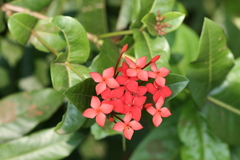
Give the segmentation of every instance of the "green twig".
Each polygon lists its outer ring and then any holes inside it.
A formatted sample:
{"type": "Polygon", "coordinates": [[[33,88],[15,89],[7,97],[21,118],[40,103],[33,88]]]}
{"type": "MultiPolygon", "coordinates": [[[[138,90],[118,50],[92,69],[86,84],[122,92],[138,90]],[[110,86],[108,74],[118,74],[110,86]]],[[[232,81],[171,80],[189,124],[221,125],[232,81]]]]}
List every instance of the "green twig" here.
{"type": "Polygon", "coordinates": [[[107,33],[99,35],[98,38],[100,38],[98,39],[111,37],[123,35],[133,34],[133,30],[123,30],[125,31],[120,31],[107,33]]]}
{"type": "Polygon", "coordinates": [[[73,71],[83,80],[87,79],[77,70],[68,62],[65,62],[66,67],[67,66],[73,71]]]}
{"type": "Polygon", "coordinates": [[[58,56],[58,52],[55,51],[45,40],[41,37],[33,30],[31,30],[32,35],[34,35],[47,49],[57,56],[58,56]]]}
{"type": "Polygon", "coordinates": [[[122,140],[123,150],[125,153],[126,149],[126,137],[125,139],[124,135],[122,135],[122,140]]]}
{"type": "Polygon", "coordinates": [[[236,114],[240,115],[240,110],[237,109],[232,106],[227,104],[212,97],[208,96],[207,99],[208,100],[213,103],[217,104],[217,105],[230,111],[236,114]]]}

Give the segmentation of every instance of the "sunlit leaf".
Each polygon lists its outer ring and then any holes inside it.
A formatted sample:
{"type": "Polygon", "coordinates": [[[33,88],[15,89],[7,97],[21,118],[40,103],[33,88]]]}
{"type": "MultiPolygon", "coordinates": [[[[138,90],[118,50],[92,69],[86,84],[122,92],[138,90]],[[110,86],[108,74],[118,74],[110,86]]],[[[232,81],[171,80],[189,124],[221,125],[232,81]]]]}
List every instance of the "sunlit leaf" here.
{"type": "Polygon", "coordinates": [[[161,15],[165,17],[161,23],[167,23],[165,24],[172,26],[170,27],[166,27],[164,28],[164,32],[168,33],[173,31],[177,29],[182,23],[185,17],[185,14],[184,14],[180,12],[168,12],[164,14],[163,15],[161,15]]]}
{"type": "Polygon", "coordinates": [[[209,91],[218,85],[223,81],[229,71],[233,66],[234,61],[233,60],[233,56],[231,52],[226,45],[226,38],[222,29],[222,28],[215,23],[210,20],[206,18],[204,24],[199,44],[199,55],[197,60],[191,63],[188,71],[187,75],[190,81],[189,84],[189,88],[191,92],[193,98],[200,107],[204,104],[207,95],[209,91]]]}
{"type": "Polygon", "coordinates": [[[1,142],[17,138],[27,133],[32,130],[35,126],[49,118],[59,107],[63,100],[63,95],[59,93],[52,89],[42,89],[40,90],[33,90],[35,91],[17,93],[6,97],[1,100],[0,103],[0,142],[1,142]]]}
{"type": "MultiPolygon", "coordinates": [[[[236,145],[240,145],[240,141],[239,137],[240,131],[239,125],[240,127],[240,116],[237,114],[225,109],[221,107],[217,104],[209,100],[204,108],[206,114],[206,118],[209,124],[212,129],[216,134],[217,135],[226,142],[230,144],[236,145]]],[[[240,71],[239,73],[240,67],[240,59],[235,60],[235,65],[234,67],[229,73],[226,79],[222,84],[222,85],[216,88],[210,92],[209,96],[210,96],[217,100],[225,105],[229,105],[235,109],[238,109],[240,112],[240,100],[239,98],[240,94],[239,89],[240,91],[240,71]]]]}
{"type": "Polygon", "coordinates": [[[71,63],[84,63],[88,59],[90,50],[89,43],[86,32],[82,25],[76,20],[70,17],[64,16],[57,16],[52,19],[52,23],[56,25],[63,33],[66,41],[67,47],[67,61],[71,63]]]}
{"type": "Polygon", "coordinates": [[[29,15],[30,14],[22,13],[16,13],[9,18],[8,22],[8,26],[11,33],[17,42],[23,45],[25,45],[28,41],[29,38],[31,34],[31,31],[37,21],[37,18],[34,17],[29,15]]]}
{"type": "Polygon", "coordinates": [[[14,0],[16,1],[12,1],[11,4],[14,5],[19,6],[30,9],[30,10],[39,11],[40,11],[50,3],[51,3],[52,0],[47,0],[35,1],[34,4],[32,0],[14,0]]]}
{"type": "Polygon", "coordinates": [[[131,20],[132,9],[133,5],[133,1],[126,0],[122,0],[120,9],[117,22],[116,25],[116,30],[122,30],[126,28],[127,28],[127,27],[131,20]]]}
{"type": "Polygon", "coordinates": [[[178,131],[180,139],[183,143],[183,147],[181,149],[181,158],[185,160],[201,159],[205,160],[206,159],[217,160],[219,159],[230,160],[230,152],[227,144],[222,142],[217,136],[212,133],[207,124],[201,115],[197,111],[195,107],[194,109],[194,103],[190,100],[185,106],[182,111],[181,114],[178,127],[178,131]]]}
{"type": "Polygon", "coordinates": [[[76,131],[82,126],[86,119],[86,118],[82,116],[82,113],[78,110],[77,109],[73,104],[69,103],[68,102],[67,110],[65,114],[64,114],[61,122],[59,122],[54,130],[56,133],[61,134],[68,134],[76,131]]]}
{"type": "Polygon", "coordinates": [[[35,133],[28,136],[17,139],[0,145],[0,159],[8,160],[40,160],[45,159],[43,160],[61,159],[70,155],[70,154],[77,146],[83,139],[83,135],[77,134],[79,133],[64,135],[59,135],[54,132],[52,128],[50,129],[46,129],[35,133]]]}
{"type": "Polygon", "coordinates": [[[166,0],[168,1],[164,0],[155,0],[152,6],[151,11],[152,12],[157,15],[157,13],[159,10],[161,14],[172,11],[172,9],[175,3],[175,0],[166,0]]]}

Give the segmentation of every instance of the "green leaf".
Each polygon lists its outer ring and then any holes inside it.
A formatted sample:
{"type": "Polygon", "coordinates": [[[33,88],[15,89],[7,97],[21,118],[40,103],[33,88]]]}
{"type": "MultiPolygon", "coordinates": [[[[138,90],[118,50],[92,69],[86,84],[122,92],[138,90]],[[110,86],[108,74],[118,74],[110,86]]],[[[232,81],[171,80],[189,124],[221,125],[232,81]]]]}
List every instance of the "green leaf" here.
{"type": "Polygon", "coordinates": [[[57,16],[52,19],[52,23],[56,25],[63,33],[67,44],[67,61],[71,63],[84,63],[88,59],[90,51],[89,41],[88,40],[86,32],[82,25],[76,20],[70,17],[64,16],[57,16]]]}
{"type": "Polygon", "coordinates": [[[83,112],[85,109],[90,107],[90,103],[92,96],[96,95],[95,88],[96,84],[93,80],[92,78],[89,78],[77,84],[70,88],[64,93],[66,96],[75,107],[81,112],[83,112]]]}
{"type": "Polygon", "coordinates": [[[63,100],[63,95],[59,93],[52,89],[43,89],[39,90],[36,90],[28,92],[24,92],[13,94],[4,98],[0,102],[0,142],[6,141],[11,139],[20,137],[25,134],[32,130],[35,126],[49,118],[59,107],[63,100]]]}
{"type": "Polygon", "coordinates": [[[143,24],[147,26],[148,32],[153,36],[157,36],[158,34],[155,28],[156,23],[157,23],[155,14],[151,12],[151,13],[146,14],[141,21],[142,21],[143,24]]]}
{"type": "Polygon", "coordinates": [[[15,67],[19,61],[22,57],[23,53],[23,48],[17,43],[8,38],[2,38],[0,42],[1,53],[4,58],[8,63],[11,67],[15,67]]]}
{"type": "Polygon", "coordinates": [[[238,160],[240,156],[240,147],[238,146],[233,146],[235,147],[231,147],[231,160],[238,160]]]}
{"type": "Polygon", "coordinates": [[[172,114],[175,116],[171,116],[163,120],[162,124],[158,127],[151,130],[151,131],[139,144],[132,154],[130,158],[130,160],[142,160],[140,159],[148,160],[157,159],[162,160],[177,159],[178,154],[181,144],[178,137],[177,133],[177,129],[178,115],[177,117],[175,113],[172,114]]]}
{"type": "Polygon", "coordinates": [[[101,47],[99,55],[96,56],[92,62],[91,66],[89,68],[94,72],[102,73],[102,71],[110,67],[115,67],[116,64],[119,56],[120,54],[118,49],[113,43],[110,39],[105,39],[105,40],[102,46],[101,47]]]}
{"type": "Polygon", "coordinates": [[[190,62],[196,60],[198,55],[197,49],[198,47],[199,39],[196,33],[189,27],[183,24],[178,28],[178,29],[176,32],[176,36],[174,40],[173,44],[171,48],[171,61],[173,61],[176,63],[171,65],[172,71],[172,72],[182,74],[180,75],[186,76],[186,71],[190,62]]]}
{"type": "Polygon", "coordinates": [[[190,64],[188,72],[187,71],[187,76],[189,80],[189,88],[191,92],[192,96],[195,101],[200,107],[204,105],[206,97],[209,91],[220,84],[224,79],[229,71],[233,66],[234,62],[232,52],[227,48],[226,43],[226,38],[222,29],[222,28],[215,23],[210,20],[206,18],[204,21],[204,24],[199,44],[199,55],[197,60],[190,64]]]}
{"type": "Polygon", "coordinates": [[[31,16],[25,13],[16,13],[9,18],[8,23],[8,27],[11,33],[17,42],[23,45],[25,45],[28,41],[29,38],[31,34],[31,31],[37,21],[37,18],[31,16]]]}
{"type": "Polygon", "coordinates": [[[160,11],[161,14],[172,11],[173,7],[175,3],[175,0],[166,0],[168,1],[164,0],[155,0],[153,4],[150,12],[152,12],[156,14],[157,16],[157,12],[160,11]]]}
{"type": "MultiPolygon", "coordinates": [[[[57,58],[51,65],[51,77],[53,86],[55,90],[63,92],[67,90],[68,88],[73,86],[83,80],[77,73],[67,66],[66,62],[67,60],[67,54],[60,53],[57,58]]],[[[90,70],[86,67],[82,65],[71,63],[69,64],[74,67],[77,71],[78,72],[86,78],[90,76],[89,75],[90,70]]]]}
{"type": "Polygon", "coordinates": [[[120,9],[116,25],[116,30],[125,30],[123,29],[127,28],[128,24],[130,23],[132,11],[133,5],[133,1],[126,0],[122,0],[120,9]]]}
{"type": "Polygon", "coordinates": [[[214,135],[208,127],[207,124],[201,115],[197,112],[193,102],[189,101],[185,106],[182,111],[181,114],[179,121],[178,130],[179,136],[184,145],[181,149],[181,158],[185,160],[201,159],[204,160],[217,160],[219,159],[230,160],[230,152],[227,144],[222,142],[219,138],[214,135]]]}
{"type": "Polygon", "coordinates": [[[217,135],[226,142],[230,144],[236,145],[240,145],[240,141],[239,137],[240,131],[239,125],[240,127],[240,118],[239,114],[234,113],[229,110],[226,109],[221,107],[223,105],[223,106],[228,105],[239,111],[240,111],[240,98],[239,100],[240,94],[240,81],[239,83],[240,75],[240,59],[235,60],[235,65],[233,68],[229,73],[226,79],[222,84],[222,85],[216,88],[210,92],[209,96],[210,96],[217,100],[221,103],[225,103],[224,104],[220,105],[219,103],[217,104],[209,100],[205,106],[204,108],[206,116],[206,118],[211,128],[215,133],[217,135]]]}
{"type": "Polygon", "coordinates": [[[0,76],[1,74],[0,88],[3,88],[9,85],[10,83],[10,78],[6,69],[2,67],[0,67],[0,76]]]}
{"type": "MultiPolygon", "coordinates": [[[[4,15],[2,11],[0,9],[0,34],[4,29],[5,31],[5,26],[4,15]]],[[[2,7],[3,1],[3,0],[0,0],[0,4],[2,7]]]]}
{"type": "Polygon", "coordinates": [[[30,9],[30,10],[39,11],[40,11],[52,2],[52,0],[47,0],[35,1],[34,4],[32,0],[16,0],[11,2],[9,2],[13,5],[19,6],[30,9]]]}
{"type": "Polygon", "coordinates": [[[181,92],[187,85],[189,81],[187,78],[180,75],[170,73],[166,78],[166,84],[171,90],[172,91],[172,95],[166,98],[166,101],[168,101],[173,98],[181,92]]]}
{"type": "Polygon", "coordinates": [[[105,0],[89,0],[85,1],[82,1],[82,5],[81,12],[79,18],[80,21],[86,30],[86,31],[91,33],[94,34],[99,34],[106,33],[108,30],[106,12],[106,4],[105,0]],[[91,18],[88,17],[94,17],[94,20],[91,18]]]}
{"type": "Polygon", "coordinates": [[[40,160],[45,159],[43,160],[61,159],[70,155],[70,154],[77,146],[83,139],[83,136],[79,134],[75,133],[76,134],[61,135],[55,134],[52,128],[50,129],[43,130],[25,137],[20,138],[0,145],[0,153],[1,151],[0,159],[9,160],[18,160],[22,159],[27,160],[40,160]]]}
{"type": "Polygon", "coordinates": [[[115,123],[111,122],[107,120],[106,121],[106,122],[104,126],[104,127],[99,126],[97,123],[94,123],[91,127],[91,133],[94,137],[96,140],[100,140],[109,136],[117,135],[118,134],[123,134],[120,132],[118,132],[112,129],[115,123]]]}
{"type": "Polygon", "coordinates": [[[135,57],[138,58],[145,56],[147,56],[148,61],[149,61],[154,57],[157,55],[161,55],[161,58],[155,63],[159,66],[157,67],[165,67],[169,69],[170,67],[168,62],[170,58],[170,49],[167,40],[163,37],[159,37],[161,36],[154,37],[150,35],[146,32],[141,32],[137,30],[134,30],[134,37],[135,43],[134,45],[135,57]]]}
{"type": "Polygon", "coordinates": [[[167,33],[171,32],[177,29],[182,23],[185,17],[185,14],[184,14],[180,12],[168,12],[164,14],[163,15],[161,15],[165,17],[161,23],[166,23],[167,25],[171,25],[171,27],[168,27],[164,28],[164,31],[167,33]]]}
{"type": "Polygon", "coordinates": [[[68,134],[77,131],[84,123],[86,119],[86,118],[82,116],[82,113],[77,110],[77,109],[73,104],[69,103],[68,102],[67,110],[65,114],[64,114],[61,122],[59,122],[54,130],[56,133],[61,134],[68,134]]]}
{"type": "MultiPolygon", "coordinates": [[[[53,49],[57,51],[61,51],[62,50],[66,47],[66,43],[63,37],[65,37],[64,36],[60,30],[53,24],[51,22],[51,18],[44,20],[39,20],[37,24],[35,25],[34,30],[42,39],[44,39],[47,44],[53,49]]],[[[33,35],[30,39],[31,43],[39,50],[45,52],[51,52],[34,36],[33,35]]]]}

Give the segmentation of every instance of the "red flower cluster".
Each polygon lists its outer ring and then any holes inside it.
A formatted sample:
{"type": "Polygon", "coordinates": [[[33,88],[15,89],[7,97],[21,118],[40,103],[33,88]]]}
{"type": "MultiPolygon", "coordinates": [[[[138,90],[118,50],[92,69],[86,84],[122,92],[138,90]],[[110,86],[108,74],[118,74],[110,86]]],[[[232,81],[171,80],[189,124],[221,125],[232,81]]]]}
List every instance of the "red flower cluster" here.
{"type": "Polygon", "coordinates": [[[165,98],[172,94],[171,90],[165,85],[166,81],[164,77],[168,75],[169,70],[163,67],[158,70],[155,63],[161,56],[157,56],[151,59],[150,63],[146,63],[148,57],[142,57],[136,60],[136,64],[129,58],[125,57],[125,61],[122,62],[122,66],[118,68],[118,64],[121,58],[123,53],[127,50],[128,45],[125,45],[123,48],[115,68],[113,67],[108,68],[103,71],[102,75],[95,72],[91,72],[90,74],[93,80],[98,83],[95,88],[97,95],[101,95],[101,101],[97,96],[93,96],[91,100],[91,108],[86,109],[83,113],[83,116],[90,118],[95,118],[96,116],[96,121],[100,126],[104,126],[107,116],[110,121],[115,123],[113,129],[117,131],[122,132],[126,138],[130,140],[135,130],[139,130],[144,127],[139,123],[142,114],[142,110],[145,110],[153,116],[153,124],[157,127],[162,123],[162,117],[167,117],[171,115],[170,111],[166,107],[162,107],[165,98]],[[147,98],[146,93],[152,94],[155,107],[150,103],[145,104],[147,98]],[[151,71],[142,70],[151,64],[151,71]],[[153,83],[147,83],[150,79],[154,79],[153,83]],[[122,114],[124,117],[120,118],[122,114]]]}

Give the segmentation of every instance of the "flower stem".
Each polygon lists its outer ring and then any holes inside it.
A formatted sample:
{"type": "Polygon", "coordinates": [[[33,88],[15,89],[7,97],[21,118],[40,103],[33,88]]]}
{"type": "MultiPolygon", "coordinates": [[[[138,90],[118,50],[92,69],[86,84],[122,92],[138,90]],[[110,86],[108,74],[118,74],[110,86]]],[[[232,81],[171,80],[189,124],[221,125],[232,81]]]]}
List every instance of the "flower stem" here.
{"type": "Polygon", "coordinates": [[[230,111],[236,114],[240,115],[240,110],[237,109],[232,106],[225,103],[214,98],[210,96],[208,96],[207,99],[208,100],[213,103],[217,104],[217,105],[230,111]]]}
{"type": "Polygon", "coordinates": [[[53,48],[52,49],[50,45],[49,47],[49,44],[41,37],[33,30],[31,30],[32,35],[34,35],[47,49],[57,56],[58,56],[58,54],[53,48]]]}
{"type": "Polygon", "coordinates": [[[133,34],[133,30],[123,30],[125,31],[120,31],[107,33],[99,35],[98,37],[99,39],[111,37],[118,36],[122,35],[133,34]]]}
{"type": "Polygon", "coordinates": [[[126,137],[125,139],[124,135],[122,135],[122,143],[124,153],[126,150],[126,137]]]}
{"type": "Polygon", "coordinates": [[[83,80],[87,79],[77,70],[68,62],[65,62],[66,67],[67,66],[73,71],[83,80]]]}

